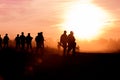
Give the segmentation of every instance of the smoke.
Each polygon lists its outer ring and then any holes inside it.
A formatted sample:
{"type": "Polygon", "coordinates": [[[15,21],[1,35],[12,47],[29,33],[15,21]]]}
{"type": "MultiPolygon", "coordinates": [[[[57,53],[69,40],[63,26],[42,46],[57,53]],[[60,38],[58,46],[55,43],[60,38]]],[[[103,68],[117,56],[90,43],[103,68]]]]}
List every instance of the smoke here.
{"type": "Polygon", "coordinates": [[[120,41],[119,40],[109,39],[97,39],[99,40],[87,41],[82,41],[78,43],[80,47],[80,51],[83,52],[98,52],[102,53],[111,52],[115,52],[119,51],[120,47],[120,42],[119,44],[120,41]]]}

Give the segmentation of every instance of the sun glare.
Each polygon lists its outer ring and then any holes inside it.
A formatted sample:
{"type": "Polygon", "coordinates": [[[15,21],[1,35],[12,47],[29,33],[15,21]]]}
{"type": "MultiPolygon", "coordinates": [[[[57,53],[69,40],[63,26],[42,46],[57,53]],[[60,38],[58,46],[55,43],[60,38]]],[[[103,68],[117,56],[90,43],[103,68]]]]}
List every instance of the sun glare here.
{"type": "Polygon", "coordinates": [[[92,4],[91,0],[82,0],[79,2],[73,4],[75,5],[71,5],[67,11],[66,13],[65,11],[65,17],[64,15],[65,21],[64,20],[63,25],[62,29],[66,29],[68,31],[72,31],[70,30],[74,31],[75,36],[80,39],[85,39],[90,40],[94,38],[95,38],[102,33],[102,28],[106,26],[108,21],[109,17],[108,13],[103,10],[102,9],[98,7],[93,4],[92,4]]]}

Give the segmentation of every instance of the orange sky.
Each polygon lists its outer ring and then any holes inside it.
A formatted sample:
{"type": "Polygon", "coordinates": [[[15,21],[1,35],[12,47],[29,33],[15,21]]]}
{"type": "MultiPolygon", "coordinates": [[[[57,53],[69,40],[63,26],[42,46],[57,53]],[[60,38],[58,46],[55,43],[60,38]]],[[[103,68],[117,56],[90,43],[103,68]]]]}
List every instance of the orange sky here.
{"type": "MultiPolygon", "coordinates": [[[[65,9],[69,7],[69,6],[75,2],[79,1],[81,0],[0,0],[0,33],[3,37],[5,33],[8,33],[10,38],[13,39],[19,32],[19,35],[22,31],[26,33],[25,34],[26,36],[29,31],[33,37],[34,36],[37,35],[37,32],[41,31],[45,32],[44,33],[45,38],[51,38],[54,39],[55,37],[58,42],[59,37],[62,33],[62,31],[60,31],[60,23],[61,25],[64,19],[64,17],[63,16],[66,10],[65,9]]],[[[106,33],[102,36],[113,37],[119,37],[120,31],[120,26],[119,28],[120,22],[120,4],[119,6],[120,0],[93,0],[93,3],[103,9],[109,13],[115,18],[109,21],[113,21],[114,25],[112,25],[112,27],[105,30],[104,33],[106,33]]]]}

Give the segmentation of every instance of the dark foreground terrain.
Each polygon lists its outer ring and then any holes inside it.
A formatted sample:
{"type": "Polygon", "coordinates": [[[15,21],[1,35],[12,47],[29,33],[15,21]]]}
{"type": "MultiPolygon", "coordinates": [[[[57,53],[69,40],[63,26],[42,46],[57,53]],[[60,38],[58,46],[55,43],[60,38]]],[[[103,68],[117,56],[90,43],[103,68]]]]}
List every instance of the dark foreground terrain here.
{"type": "Polygon", "coordinates": [[[31,52],[24,50],[16,50],[12,48],[6,48],[8,49],[4,49],[0,50],[0,80],[31,80],[50,79],[54,79],[58,80],[58,79],[62,80],[67,79],[67,80],[72,79],[76,80],[77,79],[99,79],[120,79],[119,77],[120,75],[120,56],[119,52],[115,53],[76,53],[76,56],[68,56],[64,57],[58,54],[61,54],[56,51],[48,49],[45,49],[45,51],[44,55],[41,55],[40,52],[30,51],[31,52]]]}

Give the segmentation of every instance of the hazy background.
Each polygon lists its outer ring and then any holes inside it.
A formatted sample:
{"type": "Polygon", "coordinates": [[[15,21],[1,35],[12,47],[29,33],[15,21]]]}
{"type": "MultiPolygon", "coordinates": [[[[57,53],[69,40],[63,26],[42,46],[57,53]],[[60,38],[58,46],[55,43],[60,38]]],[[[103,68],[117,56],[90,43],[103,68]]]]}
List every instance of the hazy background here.
{"type": "MultiPolygon", "coordinates": [[[[20,34],[22,31],[26,33],[25,34],[26,36],[29,31],[34,38],[36,36],[38,32],[42,31],[46,41],[45,42],[46,46],[56,47],[57,49],[57,43],[59,40],[60,35],[62,34],[64,29],[63,28],[61,29],[62,26],[61,25],[64,21],[64,17],[63,15],[65,14],[67,7],[68,9],[70,5],[73,4],[78,1],[82,1],[80,0],[0,0],[0,33],[2,36],[2,37],[6,34],[4,33],[8,33],[11,40],[12,40],[15,38],[16,34],[20,34]]],[[[79,45],[81,49],[81,51],[99,51],[118,50],[120,46],[119,44],[120,42],[119,40],[120,36],[120,26],[119,28],[120,22],[120,4],[119,6],[120,0],[92,0],[92,3],[98,6],[106,11],[112,15],[114,17],[110,19],[108,23],[113,23],[110,27],[104,30],[102,36],[95,40],[90,41],[84,40],[78,40],[77,38],[77,46],[79,45]]],[[[34,42],[34,39],[33,40],[34,42]]]]}

